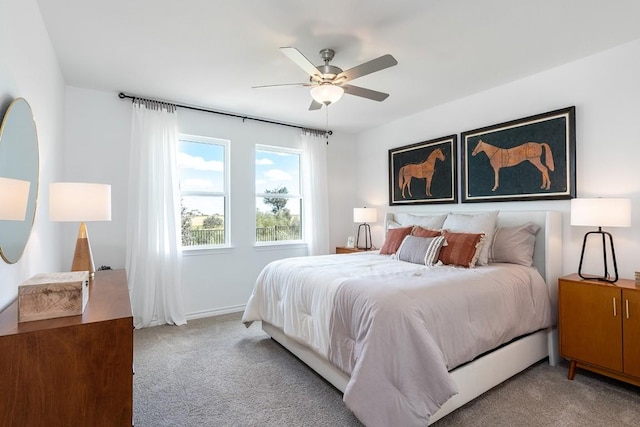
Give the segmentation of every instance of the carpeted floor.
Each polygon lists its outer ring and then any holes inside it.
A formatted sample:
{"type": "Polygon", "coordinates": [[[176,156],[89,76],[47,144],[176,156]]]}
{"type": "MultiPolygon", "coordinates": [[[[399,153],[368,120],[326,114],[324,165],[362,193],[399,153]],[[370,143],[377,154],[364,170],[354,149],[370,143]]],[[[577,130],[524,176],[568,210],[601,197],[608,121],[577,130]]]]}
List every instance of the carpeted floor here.
{"type": "MultiPolygon", "coordinates": [[[[186,327],[160,326],[135,331],[134,421],[136,427],[185,426],[362,426],[342,402],[342,394],[326,382],[262,332],[258,323],[247,329],[240,323],[241,313],[190,321],[186,327]]],[[[580,370],[573,381],[566,380],[567,366],[552,367],[542,361],[439,421],[437,426],[640,426],[640,388],[628,385],[580,370]]]]}

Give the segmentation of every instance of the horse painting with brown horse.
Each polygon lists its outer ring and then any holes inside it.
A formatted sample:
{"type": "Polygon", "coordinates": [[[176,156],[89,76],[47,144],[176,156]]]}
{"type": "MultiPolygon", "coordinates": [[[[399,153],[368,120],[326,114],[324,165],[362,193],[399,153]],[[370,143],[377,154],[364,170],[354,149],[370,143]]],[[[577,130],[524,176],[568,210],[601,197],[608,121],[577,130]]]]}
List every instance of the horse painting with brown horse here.
{"type": "Polygon", "coordinates": [[[430,189],[433,175],[435,170],[435,166],[436,160],[444,161],[445,157],[442,149],[438,148],[431,152],[424,162],[417,164],[408,164],[401,167],[399,171],[398,184],[402,191],[402,197],[405,198],[404,190],[407,188],[410,197],[413,197],[410,189],[411,179],[414,178],[426,179],[426,196],[432,196],[430,189]]]}
{"type": "Polygon", "coordinates": [[[491,165],[494,171],[494,185],[491,191],[495,191],[499,185],[499,169],[506,167],[511,167],[519,164],[524,161],[528,161],[534,165],[541,173],[542,179],[541,189],[550,190],[551,182],[549,175],[549,170],[554,171],[554,163],[552,153],[550,147],[547,143],[527,142],[512,148],[507,149],[496,147],[480,140],[472,152],[472,156],[476,156],[478,153],[483,152],[488,156],[491,165]],[[542,161],[543,150],[545,155],[544,165],[542,161]]]}

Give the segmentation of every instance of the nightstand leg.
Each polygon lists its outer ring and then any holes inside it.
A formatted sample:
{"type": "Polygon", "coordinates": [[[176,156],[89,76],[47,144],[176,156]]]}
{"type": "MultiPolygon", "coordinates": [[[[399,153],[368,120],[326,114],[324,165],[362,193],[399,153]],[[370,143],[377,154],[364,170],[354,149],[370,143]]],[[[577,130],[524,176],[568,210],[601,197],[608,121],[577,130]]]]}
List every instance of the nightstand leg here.
{"type": "Polygon", "coordinates": [[[576,366],[576,361],[572,360],[570,363],[568,374],[568,378],[569,380],[573,380],[575,376],[576,366]]]}

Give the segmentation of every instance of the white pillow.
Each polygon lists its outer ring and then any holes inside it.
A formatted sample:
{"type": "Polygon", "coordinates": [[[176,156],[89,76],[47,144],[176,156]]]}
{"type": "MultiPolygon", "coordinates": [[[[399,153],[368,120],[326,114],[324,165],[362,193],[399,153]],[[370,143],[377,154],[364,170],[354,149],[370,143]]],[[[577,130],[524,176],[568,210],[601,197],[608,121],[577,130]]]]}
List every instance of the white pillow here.
{"type": "Polygon", "coordinates": [[[387,223],[387,229],[391,229],[400,228],[403,226],[401,224],[393,220],[389,220],[387,223]]]}
{"type": "Polygon", "coordinates": [[[496,228],[491,248],[489,262],[504,262],[518,264],[528,266],[532,266],[536,235],[541,227],[531,222],[519,226],[496,228]]]}
{"type": "Polygon", "coordinates": [[[488,259],[495,230],[498,211],[492,211],[478,214],[465,214],[449,213],[443,223],[442,228],[456,232],[477,233],[485,233],[484,243],[485,243],[481,249],[477,262],[479,266],[488,265],[488,259]]]}
{"type": "Polygon", "coordinates": [[[446,218],[448,214],[438,215],[422,216],[407,214],[402,222],[402,226],[416,225],[431,229],[437,230],[441,229],[446,218]]]}

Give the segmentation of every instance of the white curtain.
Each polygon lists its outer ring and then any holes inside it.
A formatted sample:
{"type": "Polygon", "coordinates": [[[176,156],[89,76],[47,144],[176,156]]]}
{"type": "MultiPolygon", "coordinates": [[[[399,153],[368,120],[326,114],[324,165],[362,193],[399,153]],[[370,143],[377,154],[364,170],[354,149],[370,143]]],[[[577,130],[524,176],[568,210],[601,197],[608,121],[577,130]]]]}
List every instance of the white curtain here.
{"type": "Polygon", "coordinates": [[[180,197],[177,164],[178,136],[177,115],[175,106],[149,101],[135,100],[133,105],[128,208],[126,269],[127,269],[135,327],[140,328],[155,324],[185,324],[181,282],[180,197]]]}
{"type": "Polygon", "coordinates": [[[322,136],[315,133],[303,130],[301,135],[303,151],[303,184],[304,206],[303,225],[306,239],[308,243],[308,255],[322,255],[330,253],[329,236],[329,217],[327,171],[327,145],[322,136]]]}

